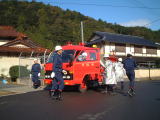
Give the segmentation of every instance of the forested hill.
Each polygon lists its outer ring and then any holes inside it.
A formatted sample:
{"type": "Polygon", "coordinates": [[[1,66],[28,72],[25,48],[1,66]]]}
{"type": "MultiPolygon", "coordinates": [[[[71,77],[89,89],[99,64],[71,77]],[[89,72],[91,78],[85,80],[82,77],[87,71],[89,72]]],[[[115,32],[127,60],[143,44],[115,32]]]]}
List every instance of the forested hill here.
{"type": "Polygon", "coordinates": [[[31,39],[38,43],[42,46],[50,49],[57,44],[64,44],[68,41],[70,41],[76,44],[77,43],[81,41],[80,26],[80,21],[83,21],[84,25],[84,38],[87,42],[93,32],[97,31],[110,32],[124,34],[128,35],[143,36],[144,38],[158,42],[160,42],[160,30],[158,31],[153,31],[144,27],[125,27],[115,24],[108,23],[101,20],[96,20],[87,16],[85,16],[80,13],[75,11],[65,10],[61,9],[61,8],[37,2],[19,2],[15,0],[13,1],[6,1],[4,0],[0,1],[0,25],[7,25],[15,27],[18,31],[26,33],[31,39]]]}

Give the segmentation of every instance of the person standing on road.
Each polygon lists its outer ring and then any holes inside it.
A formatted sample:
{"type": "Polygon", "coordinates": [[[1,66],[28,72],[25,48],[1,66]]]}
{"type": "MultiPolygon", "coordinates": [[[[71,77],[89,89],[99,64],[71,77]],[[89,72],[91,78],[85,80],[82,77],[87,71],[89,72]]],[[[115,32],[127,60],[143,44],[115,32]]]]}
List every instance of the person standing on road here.
{"type": "Polygon", "coordinates": [[[123,93],[124,87],[124,77],[126,74],[126,72],[123,66],[122,62],[122,58],[120,58],[119,57],[118,62],[115,63],[115,73],[117,82],[120,82],[121,84],[121,90],[123,93]]]}
{"type": "Polygon", "coordinates": [[[41,67],[40,64],[39,64],[37,59],[34,59],[34,64],[32,66],[31,73],[30,77],[31,77],[33,82],[33,86],[35,89],[39,87],[40,87],[41,83],[40,85],[40,80],[39,79],[41,71],[41,67]]]}
{"type": "Polygon", "coordinates": [[[128,55],[127,53],[127,58],[122,62],[124,65],[124,69],[126,70],[126,74],[129,80],[130,81],[129,86],[128,94],[131,96],[133,96],[135,93],[134,89],[135,77],[135,71],[134,71],[137,66],[136,63],[136,61],[132,58],[132,54],[130,52],[128,55]]]}
{"type": "Polygon", "coordinates": [[[62,92],[64,87],[64,83],[62,71],[62,53],[63,51],[61,46],[56,46],[55,48],[55,52],[53,56],[53,70],[51,74],[52,79],[54,76],[54,79],[52,81],[51,96],[54,98],[61,100],[62,98],[62,92]]]}
{"type": "Polygon", "coordinates": [[[104,83],[106,86],[106,91],[102,92],[105,93],[113,94],[113,86],[117,84],[115,77],[115,70],[114,66],[115,68],[114,64],[115,66],[114,62],[113,62],[109,59],[109,55],[107,54],[104,55],[105,63],[105,69],[106,67],[105,72],[104,79],[104,83]]]}

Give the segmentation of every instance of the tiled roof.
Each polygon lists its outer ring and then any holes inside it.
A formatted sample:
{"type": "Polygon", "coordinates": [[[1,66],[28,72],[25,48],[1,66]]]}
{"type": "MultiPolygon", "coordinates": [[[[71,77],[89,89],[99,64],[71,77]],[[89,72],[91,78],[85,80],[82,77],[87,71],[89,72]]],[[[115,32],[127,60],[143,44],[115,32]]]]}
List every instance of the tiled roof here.
{"type": "Polygon", "coordinates": [[[7,43],[0,46],[1,47],[7,47],[12,46],[18,44],[22,44],[26,46],[31,48],[35,48],[40,47],[38,45],[29,39],[24,40],[20,40],[14,39],[16,40],[13,40],[7,43]]]}
{"type": "Polygon", "coordinates": [[[157,46],[153,41],[147,40],[141,37],[134,36],[128,35],[117,34],[105,32],[98,32],[98,31],[94,33],[93,36],[96,35],[97,35],[100,37],[88,43],[89,44],[95,44],[100,42],[105,41],[116,43],[122,43],[124,44],[129,43],[127,44],[141,45],[153,47],[157,47],[157,46]]]}
{"type": "Polygon", "coordinates": [[[23,48],[9,47],[0,47],[0,52],[12,52],[10,53],[15,52],[21,53],[19,52],[30,53],[32,52],[37,53],[44,53],[45,51],[48,53],[50,53],[50,50],[43,48],[38,47],[40,48],[36,47],[38,48],[23,48]],[[46,51],[46,50],[47,50],[48,51],[46,51]]]}
{"type": "Polygon", "coordinates": [[[18,36],[19,32],[18,32],[14,29],[12,28],[14,27],[8,26],[0,26],[0,37],[12,37],[16,38],[18,36]]]}
{"type": "Polygon", "coordinates": [[[44,53],[46,51],[48,54],[50,51],[50,50],[40,47],[39,45],[35,43],[24,34],[16,31],[11,27],[9,26],[0,26],[0,37],[15,37],[14,39],[8,42],[7,43],[0,46],[0,52],[22,52],[29,53],[33,51],[36,53],[44,53]],[[18,44],[26,46],[26,48],[22,47],[16,47],[16,45],[20,45],[18,44]]]}
{"type": "MultiPolygon", "coordinates": [[[[44,53],[46,50],[46,49],[41,47],[29,39],[24,40],[20,40],[19,38],[19,40],[15,39],[16,40],[13,40],[5,44],[0,46],[0,52],[32,52],[33,51],[39,53],[44,53]],[[29,48],[16,47],[12,47],[20,44],[28,47],[29,48]]],[[[51,51],[47,49],[47,53],[48,52],[49,52],[51,51]]]]}

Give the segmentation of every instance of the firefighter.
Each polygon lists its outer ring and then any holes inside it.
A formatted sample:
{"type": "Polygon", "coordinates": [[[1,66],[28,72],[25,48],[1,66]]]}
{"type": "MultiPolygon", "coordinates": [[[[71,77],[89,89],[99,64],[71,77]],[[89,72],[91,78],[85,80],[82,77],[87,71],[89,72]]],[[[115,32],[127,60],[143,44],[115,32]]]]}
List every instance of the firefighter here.
{"type": "Polygon", "coordinates": [[[86,61],[87,57],[87,53],[85,52],[84,52],[78,57],[78,61],[86,61]]]}
{"type": "Polygon", "coordinates": [[[52,79],[52,83],[51,94],[52,98],[56,98],[57,99],[62,100],[62,91],[64,87],[64,83],[62,71],[62,53],[63,51],[61,46],[56,46],[55,48],[55,52],[53,56],[53,70],[51,74],[51,77],[54,77],[53,81],[52,79]]]}
{"type": "Polygon", "coordinates": [[[105,63],[105,69],[106,67],[105,72],[104,83],[106,86],[105,92],[104,90],[103,93],[106,93],[113,94],[113,87],[116,83],[117,84],[115,77],[115,70],[114,66],[115,68],[114,64],[115,66],[114,62],[111,61],[109,55],[107,54],[104,55],[105,63]]]}
{"type": "Polygon", "coordinates": [[[33,86],[35,89],[39,87],[40,87],[40,80],[39,79],[41,71],[41,67],[40,64],[39,64],[37,59],[34,59],[34,64],[32,66],[30,77],[31,77],[33,82],[33,86]]]}
{"type": "Polygon", "coordinates": [[[135,75],[135,71],[134,71],[136,67],[137,67],[136,62],[132,57],[132,55],[133,54],[129,53],[128,52],[127,57],[122,63],[124,64],[124,69],[126,70],[126,74],[129,80],[130,81],[129,86],[128,94],[131,96],[133,96],[135,93],[134,89],[135,75]]]}
{"type": "Polygon", "coordinates": [[[124,87],[124,77],[126,74],[126,72],[123,66],[122,62],[122,58],[118,58],[118,62],[115,63],[115,73],[117,82],[120,82],[121,86],[121,90],[123,93],[124,87]]]}

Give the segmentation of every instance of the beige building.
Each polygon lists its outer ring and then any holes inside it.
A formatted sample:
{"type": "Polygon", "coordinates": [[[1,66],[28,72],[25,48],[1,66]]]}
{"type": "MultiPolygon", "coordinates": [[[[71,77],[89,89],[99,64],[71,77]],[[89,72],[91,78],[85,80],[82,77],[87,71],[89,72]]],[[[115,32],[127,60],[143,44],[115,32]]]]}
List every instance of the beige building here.
{"type": "Polygon", "coordinates": [[[24,34],[22,33],[17,32],[16,30],[9,26],[0,26],[0,76],[5,76],[9,77],[9,71],[10,67],[17,65],[24,66],[25,66],[30,70],[33,63],[33,59],[35,58],[39,58],[39,56],[44,56],[44,54],[48,53],[48,55],[50,51],[47,49],[41,47],[35,43],[24,34]]]}

